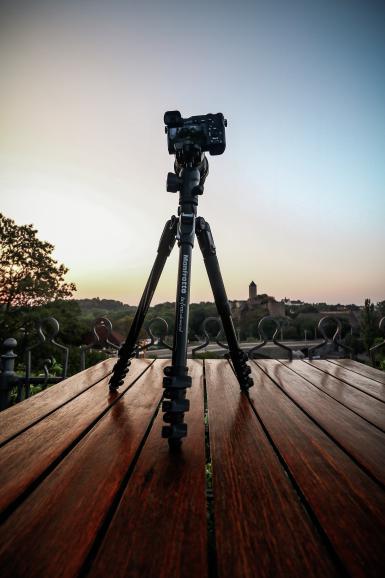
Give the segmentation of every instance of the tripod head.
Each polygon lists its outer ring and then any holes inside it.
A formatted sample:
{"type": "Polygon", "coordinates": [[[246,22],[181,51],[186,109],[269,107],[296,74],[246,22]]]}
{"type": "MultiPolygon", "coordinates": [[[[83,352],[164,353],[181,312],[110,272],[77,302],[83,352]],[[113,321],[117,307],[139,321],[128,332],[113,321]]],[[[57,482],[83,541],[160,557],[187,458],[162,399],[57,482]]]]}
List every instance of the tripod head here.
{"type": "Polygon", "coordinates": [[[195,196],[203,194],[205,180],[209,172],[209,166],[208,161],[204,153],[200,153],[199,158],[195,156],[195,159],[186,160],[185,156],[181,161],[176,155],[174,166],[175,173],[168,172],[167,181],[166,187],[168,192],[177,192],[181,190],[184,181],[183,176],[187,174],[186,169],[195,169],[194,173],[199,172],[198,182],[195,182],[191,192],[195,196]]]}

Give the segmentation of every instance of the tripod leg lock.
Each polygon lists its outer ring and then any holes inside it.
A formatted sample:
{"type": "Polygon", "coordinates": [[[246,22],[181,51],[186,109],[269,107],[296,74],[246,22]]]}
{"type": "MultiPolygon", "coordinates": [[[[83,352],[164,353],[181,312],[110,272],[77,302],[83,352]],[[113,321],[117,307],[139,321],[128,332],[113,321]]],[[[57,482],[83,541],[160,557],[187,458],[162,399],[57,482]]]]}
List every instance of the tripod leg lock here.
{"type": "Polygon", "coordinates": [[[180,445],[182,438],[187,436],[187,425],[184,421],[184,416],[185,412],[189,411],[190,403],[186,396],[186,389],[191,387],[192,379],[188,374],[188,367],[179,367],[169,366],[164,369],[163,387],[165,388],[164,395],[164,399],[162,403],[163,419],[166,424],[162,429],[162,437],[167,438],[171,447],[180,445]]]}
{"type": "Polygon", "coordinates": [[[187,375],[187,368],[183,368],[182,370],[177,369],[171,366],[169,366],[164,369],[165,376],[163,379],[163,387],[169,390],[182,390],[191,387],[192,383],[192,378],[187,375]]]}
{"type": "Polygon", "coordinates": [[[187,436],[187,423],[181,423],[179,424],[175,424],[168,426],[163,426],[162,431],[162,438],[167,438],[169,441],[174,442],[172,441],[178,442],[182,438],[187,436]]]}
{"type": "Polygon", "coordinates": [[[188,388],[190,388],[192,384],[192,380],[190,376],[165,376],[163,379],[163,387],[167,389],[174,390],[182,390],[188,388]]]}
{"type": "Polygon", "coordinates": [[[109,388],[112,392],[116,390],[124,383],[124,379],[129,370],[131,363],[129,359],[127,361],[122,358],[119,358],[114,367],[111,377],[109,381],[109,388]]]}
{"type": "MultiPolygon", "coordinates": [[[[169,413],[182,413],[189,411],[190,403],[188,399],[172,399],[163,401],[162,406],[162,411],[169,413]]],[[[168,421],[165,413],[164,421],[168,421]]]]}
{"type": "Polygon", "coordinates": [[[251,369],[247,363],[248,357],[246,353],[239,348],[235,353],[230,352],[225,355],[225,357],[232,361],[234,373],[235,373],[240,385],[241,390],[247,390],[254,385],[253,379],[249,376],[251,372],[251,369]]]}

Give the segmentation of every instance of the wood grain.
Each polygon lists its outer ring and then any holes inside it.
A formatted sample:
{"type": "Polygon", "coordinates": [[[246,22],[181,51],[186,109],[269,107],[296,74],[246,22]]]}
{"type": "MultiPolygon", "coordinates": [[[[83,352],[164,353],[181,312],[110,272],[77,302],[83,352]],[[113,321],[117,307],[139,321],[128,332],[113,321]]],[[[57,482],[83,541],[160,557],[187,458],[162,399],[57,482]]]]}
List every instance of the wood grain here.
{"type": "Polygon", "coordinates": [[[213,464],[215,527],[218,561],[218,578],[295,577],[304,576],[309,577],[318,576],[323,578],[339,575],[315,529],[306,514],[272,447],[267,439],[246,395],[239,392],[239,386],[227,361],[211,363],[208,359],[205,363],[209,408],[209,419],[211,450],[213,464]]]}
{"type": "MultiPolygon", "coordinates": [[[[192,361],[193,387],[189,393],[192,409],[185,415],[190,428],[180,454],[169,454],[166,441],[161,439],[162,413],[153,421],[162,392],[163,367],[168,361],[157,361],[119,398],[109,398],[106,374],[88,388],[84,380],[75,394],[57,390],[63,382],[40,394],[44,406],[41,413],[34,397],[4,413],[18,418],[16,425],[7,417],[11,438],[0,450],[0,499],[9,494],[3,505],[14,505],[0,527],[0,574],[2,578],[63,578],[112,576],[118,578],[207,578],[207,523],[205,501],[205,466],[201,363],[192,361]],[[22,406],[28,415],[23,418],[22,406]]],[[[211,448],[213,463],[215,529],[218,573],[211,578],[266,578],[328,577],[379,578],[385,574],[385,491],[385,434],[357,414],[365,399],[369,399],[365,417],[374,420],[374,410],[384,404],[333,375],[297,360],[292,366],[273,360],[259,360],[253,366],[254,387],[248,397],[242,393],[227,361],[206,360],[211,448]],[[297,366],[307,368],[301,376],[297,366]]],[[[149,361],[137,359],[126,380],[126,387],[149,361]]],[[[333,359],[334,367],[373,382],[371,377],[340,366],[333,359]]],[[[95,372],[87,373],[92,382],[95,372]]]]}
{"type": "Polygon", "coordinates": [[[326,360],[305,361],[305,362],[348,384],[376,398],[385,403],[385,386],[379,382],[359,374],[348,369],[329,362],[326,360]]]}
{"type": "Polygon", "coordinates": [[[97,556],[87,578],[104,578],[110,574],[113,567],[113,578],[205,578],[207,574],[207,544],[205,482],[205,445],[202,362],[189,362],[193,384],[188,393],[191,402],[190,411],[185,415],[189,433],[178,453],[170,453],[167,441],[161,438],[162,412],[159,413],[141,454],[97,556]]]}
{"type": "Polygon", "coordinates": [[[107,514],[109,509],[151,422],[162,393],[163,362],[156,362],[112,407],[97,424],[61,462],[55,469],[0,527],[0,565],[2,578],[71,578],[77,575],[107,514]]]}
{"type": "Polygon", "coordinates": [[[117,358],[106,360],[50,387],[47,389],[1,412],[0,417],[0,445],[43,418],[110,374],[113,366],[117,358]]]}
{"type": "Polygon", "coordinates": [[[371,367],[363,363],[348,359],[334,359],[332,360],[327,360],[330,362],[345,368],[349,369],[370,379],[377,381],[385,386],[385,372],[380,370],[376,368],[371,367]]]}
{"type": "Polygon", "coordinates": [[[321,391],[306,380],[292,371],[286,366],[275,360],[259,360],[255,362],[279,385],[282,390],[335,440],[363,467],[381,483],[385,485],[385,434],[375,427],[321,391]]]}
{"type": "Polygon", "coordinates": [[[385,432],[385,408],[383,403],[376,399],[357,389],[350,386],[327,373],[320,371],[316,371],[313,366],[298,360],[294,360],[291,362],[281,361],[291,370],[300,375],[309,381],[314,385],[368,421],[385,432]]]}
{"type": "MultiPolygon", "coordinates": [[[[385,491],[370,478],[312,421],[281,391],[265,373],[254,367],[252,374],[255,386],[250,390],[250,399],[284,461],[319,523],[350,576],[366,578],[383,576],[385,569],[385,491]]],[[[344,429],[344,421],[339,426],[344,429]]]]}
{"type": "Polygon", "coordinates": [[[121,387],[118,393],[110,393],[108,385],[108,377],[99,382],[49,415],[44,419],[10,441],[0,449],[0,514],[13,502],[67,450],[116,400],[151,364],[151,360],[136,360],[126,377],[125,386],[121,387]]]}

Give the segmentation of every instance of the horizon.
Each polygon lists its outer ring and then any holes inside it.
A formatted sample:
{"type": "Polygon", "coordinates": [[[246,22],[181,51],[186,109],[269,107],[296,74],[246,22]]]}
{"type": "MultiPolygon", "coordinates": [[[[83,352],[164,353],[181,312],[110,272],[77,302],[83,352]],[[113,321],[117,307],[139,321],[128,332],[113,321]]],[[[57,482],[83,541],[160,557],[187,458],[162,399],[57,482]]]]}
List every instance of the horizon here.
{"type": "MultiPolygon", "coordinates": [[[[305,305],[316,305],[339,306],[337,305],[345,306],[354,305],[352,306],[364,307],[364,303],[349,303],[318,301],[320,302],[303,301],[296,298],[291,298],[283,297],[281,298],[275,298],[277,302],[283,302],[286,298],[290,300],[291,302],[300,301],[305,305]]],[[[105,297],[100,297],[96,296],[92,297],[84,297],[78,298],[73,296],[67,300],[79,301],[84,300],[95,300],[95,299],[118,302],[127,307],[137,307],[138,303],[126,303],[121,300],[105,297]]],[[[214,300],[209,299],[204,301],[190,301],[190,305],[211,304],[215,304],[214,300]]],[[[175,304],[175,300],[165,300],[167,301],[155,302],[151,302],[150,307],[165,304],[175,304]]],[[[229,302],[238,302],[247,301],[247,299],[229,298],[229,302]]],[[[371,302],[375,305],[380,302],[385,301],[385,297],[377,301],[374,301],[368,296],[371,302]]],[[[268,294],[262,293],[259,296],[268,294]]],[[[269,294],[268,297],[272,297],[269,294]]]]}
{"type": "MultiPolygon", "coordinates": [[[[70,269],[66,279],[77,284],[77,299],[96,294],[124,302],[138,302],[148,277],[165,222],[176,211],[177,199],[164,188],[167,172],[172,170],[174,158],[168,155],[163,120],[165,110],[179,109],[184,117],[221,111],[228,120],[226,152],[219,157],[209,157],[210,171],[198,211],[211,225],[228,297],[247,295],[247,285],[252,277],[260,289],[279,300],[288,294],[308,303],[362,304],[367,296],[375,303],[384,299],[385,265],[379,254],[385,243],[383,219],[385,212],[385,34],[385,5],[377,0],[342,2],[311,0],[218,2],[193,4],[197,14],[205,14],[199,21],[199,42],[194,27],[185,25],[191,15],[188,6],[168,0],[163,3],[147,0],[137,3],[41,0],[0,1],[0,58],[3,85],[0,97],[0,187],[3,213],[20,225],[33,222],[39,237],[55,245],[54,257],[70,269]]],[[[212,295],[197,243],[192,260],[191,302],[211,301],[212,295]]],[[[176,300],[177,252],[174,248],[154,297],[154,303],[176,300]]]]}

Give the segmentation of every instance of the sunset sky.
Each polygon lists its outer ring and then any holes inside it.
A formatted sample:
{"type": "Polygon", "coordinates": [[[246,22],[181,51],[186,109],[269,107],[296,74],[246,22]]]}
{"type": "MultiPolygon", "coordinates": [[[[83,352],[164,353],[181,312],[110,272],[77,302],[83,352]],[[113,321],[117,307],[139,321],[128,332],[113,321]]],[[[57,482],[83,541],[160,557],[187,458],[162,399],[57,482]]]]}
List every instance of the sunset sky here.
{"type": "MultiPolygon", "coordinates": [[[[184,116],[222,111],[228,120],[226,152],[210,159],[210,172],[198,211],[211,223],[229,299],[246,299],[249,281],[255,280],[259,292],[313,302],[363,303],[366,296],[376,302],[385,298],[385,2],[370,0],[341,0],[185,1],[0,0],[0,181],[1,211],[19,224],[34,223],[41,238],[55,244],[55,257],[69,268],[68,280],[77,283],[77,297],[106,297],[137,305],[153,261],[164,222],[177,210],[177,196],[166,192],[165,180],[174,163],[167,151],[162,114],[167,110],[179,109],[184,116]]],[[[193,258],[191,301],[213,300],[197,243],[193,258]]],[[[154,302],[175,301],[176,250],[162,277],[154,302]]]]}

